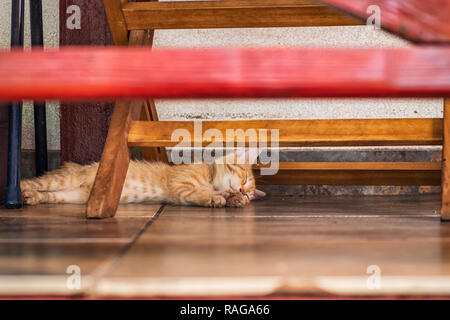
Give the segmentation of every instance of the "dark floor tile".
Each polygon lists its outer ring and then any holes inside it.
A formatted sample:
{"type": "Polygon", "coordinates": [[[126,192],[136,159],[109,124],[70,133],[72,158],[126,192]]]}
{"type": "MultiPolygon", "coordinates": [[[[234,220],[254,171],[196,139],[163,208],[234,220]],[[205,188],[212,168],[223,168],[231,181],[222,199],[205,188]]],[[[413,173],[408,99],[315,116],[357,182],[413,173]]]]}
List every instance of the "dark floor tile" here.
{"type": "Polygon", "coordinates": [[[116,217],[111,219],[86,219],[85,214],[85,205],[45,205],[27,206],[18,210],[14,210],[0,209],[0,243],[37,242],[61,241],[82,243],[95,241],[100,242],[128,242],[134,239],[138,233],[142,230],[158,211],[161,205],[129,205],[119,206],[116,217]]]}
{"type": "Polygon", "coordinates": [[[59,219],[55,218],[50,219],[34,218],[0,218],[0,243],[11,242],[39,242],[52,240],[57,241],[87,242],[91,241],[112,242],[124,242],[131,241],[145,226],[149,222],[149,218],[118,219],[94,220],[88,220],[84,219],[76,220],[59,219]]]}
{"type": "Polygon", "coordinates": [[[163,216],[191,217],[265,217],[272,216],[307,217],[353,217],[366,216],[370,217],[381,216],[407,216],[411,215],[424,216],[439,216],[440,200],[440,195],[421,195],[417,196],[371,196],[367,197],[361,196],[323,197],[270,197],[260,200],[252,201],[249,206],[242,208],[225,208],[219,209],[195,207],[166,206],[163,212],[163,216]]]}
{"type": "Polygon", "coordinates": [[[82,275],[90,275],[98,268],[103,266],[123,249],[124,244],[118,243],[2,243],[0,247],[0,276],[18,276],[22,275],[31,276],[68,276],[67,269],[70,265],[75,265],[79,267],[82,275]]]}
{"type": "MultiPolygon", "coordinates": [[[[226,294],[235,291],[227,291],[231,285],[245,293],[246,288],[254,288],[253,293],[265,294],[271,285],[272,290],[293,286],[298,290],[318,289],[318,281],[324,277],[337,277],[341,279],[358,279],[359,287],[368,277],[367,268],[372,265],[379,267],[384,276],[411,279],[418,277],[442,277],[441,281],[450,277],[450,224],[442,224],[434,210],[439,207],[439,198],[427,196],[414,197],[364,198],[329,199],[324,201],[306,198],[272,199],[253,203],[253,207],[241,209],[209,209],[168,206],[121,259],[101,280],[97,289],[98,294],[119,294],[123,292],[147,295],[184,295],[188,289],[199,294],[226,294]],[[279,207],[283,211],[282,215],[276,213],[279,207]],[[307,280],[299,285],[297,279],[307,280]]],[[[401,282],[401,290],[406,290],[411,282],[401,282]]],[[[340,289],[352,286],[340,283],[340,289]]],[[[431,279],[425,286],[434,285],[431,279]]]]}
{"type": "MultiPolygon", "coordinates": [[[[25,206],[20,209],[10,209],[0,208],[0,218],[2,217],[9,218],[14,217],[45,218],[50,219],[55,218],[59,219],[64,218],[69,219],[82,220],[86,219],[85,211],[86,209],[86,205],[68,204],[59,205],[51,204],[42,204],[35,206],[25,206]]],[[[125,205],[120,205],[115,216],[116,218],[139,217],[145,217],[150,218],[154,216],[162,206],[158,204],[129,204],[125,205]]]]}

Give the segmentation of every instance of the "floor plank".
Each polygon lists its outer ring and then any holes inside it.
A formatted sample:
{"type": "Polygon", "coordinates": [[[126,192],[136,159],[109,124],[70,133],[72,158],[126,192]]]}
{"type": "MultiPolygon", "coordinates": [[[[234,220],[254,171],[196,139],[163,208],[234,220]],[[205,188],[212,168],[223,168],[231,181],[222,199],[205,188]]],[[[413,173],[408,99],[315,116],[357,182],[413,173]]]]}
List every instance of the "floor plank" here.
{"type": "Polygon", "coordinates": [[[136,235],[153,217],[161,206],[149,204],[144,206],[129,205],[120,206],[117,215],[117,219],[91,220],[87,220],[85,216],[85,206],[81,205],[41,205],[33,207],[27,206],[21,209],[15,210],[0,209],[0,243],[22,243],[45,242],[53,241],[70,243],[97,242],[114,243],[112,242],[127,243],[134,239],[136,235]]]}
{"type": "Polygon", "coordinates": [[[405,217],[406,215],[429,216],[439,216],[439,202],[435,195],[420,195],[419,197],[411,196],[338,196],[339,197],[321,196],[293,197],[292,196],[280,197],[274,197],[267,199],[252,202],[252,205],[244,208],[235,208],[213,209],[193,207],[187,207],[167,206],[164,211],[163,217],[171,216],[182,217],[239,217],[295,217],[299,218],[332,217],[338,218],[343,217],[369,217],[384,216],[389,217],[398,216],[405,217]]]}
{"type": "MultiPolygon", "coordinates": [[[[450,224],[441,224],[438,215],[439,199],[435,194],[415,197],[341,197],[268,199],[253,203],[245,209],[224,209],[214,210],[202,208],[167,206],[161,215],[97,286],[97,295],[181,296],[185,294],[212,295],[254,295],[279,294],[287,291],[299,294],[334,292],[353,287],[355,292],[369,293],[365,287],[368,267],[374,264],[380,268],[388,291],[400,280],[401,285],[396,287],[401,293],[410,292],[409,284],[425,277],[425,292],[429,293],[434,288],[430,279],[436,276],[443,285],[450,275],[450,224]],[[336,280],[349,280],[336,286],[336,280]]],[[[442,292],[450,292],[450,281],[447,286],[441,286],[442,292]]]]}
{"type": "MultiPolygon", "coordinates": [[[[68,218],[85,221],[85,215],[86,205],[69,204],[59,205],[51,204],[41,204],[37,206],[26,206],[20,209],[8,210],[9,209],[0,208],[0,218],[6,217],[7,218],[45,218],[49,219],[56,218],[58,219],[63,218],[68,218]]],[[[146,204],[144,205],[130,204],[120,206],[115,217],[118,218],[141,217],[148,218],[152,218],[159,209],[160,209],[161,205],[155,204],[146,204]]]]}
{"type": "Polygon", "coordinates": [[[3,276],[56,276],[67,276],[67,268],[72,265],[76,265],[80,267],[82,274],[92,274],[103,261],[112,257],[124,246],[120,243],[59,243],[51,242],[49,243],[5,243],[0,246],[0,275],[3,276]]]}
{"type": "Polygon", "coordinates": [[[96,278],[102,274],[138,236],[142,230],[146,228],[160,208],[160,205],[130,206],[120,206],[116,219],[89,220],[85,219],[85,206],[79,205],[40,205],[16,210],[0,209],[0,295],[77,295],[87,292],[95,282],[96,278]],[[81,288],[69,288],[66,284],[71,272],[67,270],[69,266],[78,266],[81,276],[81,288]]]}
{"type": "Polygon", "coordinates": [[[243,209],[213,209],[194,207],[149,205],[145,204],[120,206],[116,218],[103,220],[85,220],[83,206],[65,205],[44,205],[16,210],[0,210],[0,295],[83,295],[87,297],[235,296],[296,295],[368,295],[429,294],[450,295],[450,223],[441,223],[439,219],[439,194],[410,196],[280,197],[255,201],[243,209]],[[66,285],[69,265],[78,265],[81,270],[83,284],[81,290],[69,290],[66,285]],[[382,288],[374,291],[367,287],[367,268],[374,265],[380,268],[382,288]]]}

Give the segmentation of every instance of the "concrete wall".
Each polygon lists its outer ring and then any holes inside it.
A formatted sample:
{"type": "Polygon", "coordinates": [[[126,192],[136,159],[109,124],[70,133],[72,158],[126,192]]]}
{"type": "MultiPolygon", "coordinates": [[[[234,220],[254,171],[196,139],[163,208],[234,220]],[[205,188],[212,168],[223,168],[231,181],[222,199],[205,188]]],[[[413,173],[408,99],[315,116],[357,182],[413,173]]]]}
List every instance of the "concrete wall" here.
{"type": "MultiPolygon", "coordinates": [[[[353,118],[438,117],[442,116],[443,104],[442,99],[278,99],[274,100],[210,100],[156,101],[161,120],[178,119],[247,119],[251,118],[290,119],[353,118]]],[[[155,45],[159,47],[168,47],[183,46],[194,47],[223,46],[246,47],[254,46],[309,47],[398,47],[407,46],[406,42],[388,33],[366,26],[344,27],[245,29],[187,30],[162,30],[157,32],[155,38],[155,45]]]]}
{"type": "MultiPolygon", "coordinates": [[[[210,120],[231,119],[283,119],[346,118],[415,117],[442,117],[442,99],[281,99],[271,100],[187,100],[157,101],[157,107],[161,120],[169,120],[206,119],[210,120]]],[[[291,28],[249,29],[170,30],[157,31],[155,37],[155,46],[164,47],[185,46],[189,47],[228,46],[272,46],[293,47],[297,46],[316,47],[330,46],[337,47],[399,47],[408,45],[403,40],[379,30],[364,26],[353,27],[291,28]]],[[[57,46],[59,37],[58,0],[43,0],[44,8],[44,21],[46,46],[57,46]]],[[[47,113],[48,123],[49,150],[58,150],[60,145],[59,136],[59,116],[57,103],[51,103],[47,113]]],[[[10,0],[0,0],[0,46],[6,49],[9,45],[10,13],[10,0]]],[[[34,149],[32,110],[27,103],[24,108],[23,149],[34,149]]],[[[29,44],[29,26],[26,30],[27,43],[29,44]]]]}

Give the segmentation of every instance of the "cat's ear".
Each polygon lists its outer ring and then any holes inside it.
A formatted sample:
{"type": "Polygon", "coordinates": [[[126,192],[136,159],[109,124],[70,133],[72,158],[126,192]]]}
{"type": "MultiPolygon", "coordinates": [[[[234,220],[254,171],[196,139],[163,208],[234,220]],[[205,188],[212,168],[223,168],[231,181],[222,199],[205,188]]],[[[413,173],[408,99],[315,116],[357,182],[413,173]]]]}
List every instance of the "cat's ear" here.
{"type": "Polygon", "coordinates": [[[255,147],[247,147],[243,148],[237,148],[235,152],[236,159],[238,164],[255,164],[260,153],[260,152],[259,148],[255,147]]]}
{"type": "Polygon", "coordinates": [[[254,195],[255,199],[257,199],[262,198],[266,196],[266,193],[260,190],[256,189],[255,190],[254,195]]]}

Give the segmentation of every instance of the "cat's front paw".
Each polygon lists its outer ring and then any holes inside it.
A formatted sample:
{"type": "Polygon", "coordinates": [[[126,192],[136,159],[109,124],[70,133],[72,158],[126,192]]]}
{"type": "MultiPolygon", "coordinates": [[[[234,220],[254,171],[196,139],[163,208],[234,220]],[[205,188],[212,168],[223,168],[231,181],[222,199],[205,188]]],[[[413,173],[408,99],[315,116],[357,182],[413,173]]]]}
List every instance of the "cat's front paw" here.
{"type": "Polygon", "coordinates": [[[40,203],[40,196],[39,192],[32,190],[26,190],[22,192],[22,194],[23,200],[26,205],[36,205],[40,203]]]}
{"type": "Polygon", "coordinates": [[[228,207],[236,207],[236,208],[245,206],[245,205],[249,204],[250,201],[247,196],[239,192],[236,192],[229,197],[227,198],[226,205],[228,207]]]}
{"type": "Polygon", "coordinates": [[[225,206],[227,202],[225,198],[223,196],[219,195],[213,195],[209,203],[209,207],[216,208],[221,208],[225,207],[225,206]]]}

